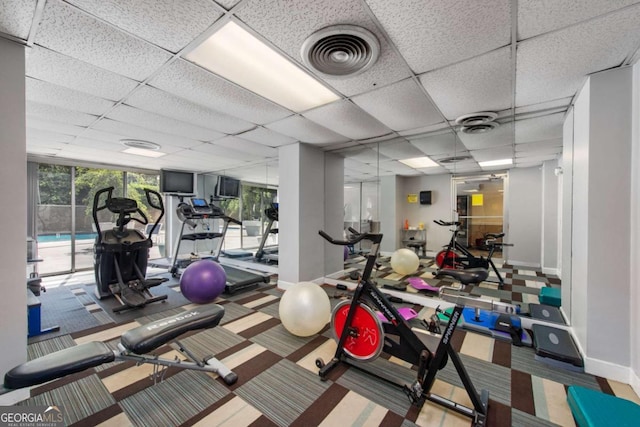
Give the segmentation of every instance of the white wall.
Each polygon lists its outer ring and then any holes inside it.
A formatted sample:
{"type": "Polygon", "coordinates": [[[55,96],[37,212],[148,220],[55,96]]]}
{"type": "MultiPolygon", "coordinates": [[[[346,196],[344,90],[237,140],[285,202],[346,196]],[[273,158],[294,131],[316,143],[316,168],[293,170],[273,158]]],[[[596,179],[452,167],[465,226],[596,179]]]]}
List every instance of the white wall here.
{"type": "MultiPolygon", "coordinates": [[[[342,239],[342,233],[344,224],[342,210],[344,203],[344,158],[330,153],[324,153],[324,224],[321,228],[338,239],[342,239]]],[[[324,249],[325,267],[324,274],[330,274],[344,268],[344,248],[334,245],[327,244],[324,249]]],[[[323,242],[322,238],[318,235],[316,230],[314,237],[318,242],[323,242]]]]}
{"type": "Polygon", "coordinates": [[[451,175],[447,174],[405,178],[403,182],[401,205],[399,215],[402,219],[406,218],[411,226],[416,226],[423,221],[427,231],[427,250],[435,252],[439,251],[451,238],[451,227],[443,227],[432,222],[435,220],[452,221],[454,217],[452,198],[452,192],[451,175]],[[406,198],[407,194],[419,194],[422,191],[432,191],[432,205],[409,204],[406,198]]]}
{"type": "Polygon", "coordinates": [[[509,249],[507,261],[512,264],[533,267],[541,267],[542,205],[542,174],[540,166],[532,168],[514,168],[509,171],[509,181],[506,201],[508,212],[508,241],[515,245],[509,249]]]}
{"type": "Polygon", "coordinates": [[[585,353],[585,369],[590,373],[624,381],[629,381],[630,351],[630,331],[638,325],[631,325],[631,310],[637,310],[637,306],[630,307],[631,294],[630,277],[631,208],[630,199],[638,196],[631,193],[632,69],[627,67],[591,75],[576,101],[574,117],[572,265],[571,282],[571,321],[580,346],[585,353]]]}
{"type": "MultiPolygon", "coordinates": [[[[630,334],[631,367],[632,371],[631,383],[636,393],[640,395],[640,327],[640,314],[638,310],[640,306],[640,263],[640,168],[632,166],[630,207],[631,211],[630,256],[630,324],[636,327],[631,327],[630,334]]],[[[632,116],[632,165],[640,165],[640,62],[633,67],[632,116]]]]}
{"type": "Polygon", "coordinates": [[[557,264],[558,252],[557,244],[558,240],[558,195],[559,179],[555,174],[555,170],[558,166],[558,160],[553,160],[544,162],[542,168],[542,232],[541,253],[542,271],[546,274],[558,274],[557,264]]]}
{"type": "Polygon", "coordinates": [[[574,119],[574,108],[571,108],[568,112],[563,125],[562,190],[561,191],[562,195],[560,219],[561,217],[560,234],[561,244],[559,244],[561,260],[560,264],[561,268],[560,276],[562,285],[561,289],[562,305],[562,309],[568,319],[572,319],[572,279],[571,275],[572,269],[572,244],[571,246],[573,223],[572,217],[573,195],[573,153],[574,137],[573,133],[574,119]]]}
{"type": "Polygon", "coordinates": [[[0,222],[3,226],[2,236],[4,244],[0,246],[0,292],[2,296],[0,300],[0,342],[4,345],[0,359],[0,374],[3,379],[6,371],[16,365],[25,361],[27,356],[26,256],[27,214],[27,170],[25,123],[25,68],[24,47],[0,38],[0,101],[0,147],[2,147],[2,157],[0,170],[1,194],[5,204],[5,209],[0,209],[0,222]]]}

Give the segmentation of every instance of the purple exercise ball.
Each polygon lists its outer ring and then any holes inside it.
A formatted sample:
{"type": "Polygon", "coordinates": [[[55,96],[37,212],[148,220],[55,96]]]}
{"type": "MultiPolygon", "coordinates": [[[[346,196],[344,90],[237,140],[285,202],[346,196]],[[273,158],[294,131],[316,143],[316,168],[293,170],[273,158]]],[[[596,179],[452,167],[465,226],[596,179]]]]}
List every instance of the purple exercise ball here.
{"type": "Polygon", "coordinates": [[[190,301],[197,304],[206,304],[212,302],[225,290],[226,282],[226,275],[225,271],[218,263],[211,260],[199,260],[189,265],[183,272],[180,279],[180,289],[183,295],[190,301]]]}

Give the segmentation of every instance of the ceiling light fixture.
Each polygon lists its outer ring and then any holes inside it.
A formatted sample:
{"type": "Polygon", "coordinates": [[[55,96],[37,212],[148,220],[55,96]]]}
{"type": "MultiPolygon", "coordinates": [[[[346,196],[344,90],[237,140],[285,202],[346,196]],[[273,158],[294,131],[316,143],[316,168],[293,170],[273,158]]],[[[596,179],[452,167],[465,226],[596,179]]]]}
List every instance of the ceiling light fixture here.
{"type": "Polygon", "coordinates": [[[332,102],[341,98],[306,72],[233,21],[229,21],[202,43],[186,55],[186,59],[251,91],[295,112],[300,112],[332,102]]]}
{"type": "Polygon", "coordinates": [[[435,167],[439,166],[438,164],[428,157],[419,157],[415,158],[411,158],[402,160],[398,160],[404,164],[415,169],[427,168],[431,167],[435,167]]]}
{"type": "Polygon", "coordinates": [[[461,132],[467,134],[475,134],[486,133],[491,131],[498,127],[499,127],[499,123],[495,122],[489,122],[485,123],[466,126],[461,127],[461,132]]]}
{"type": "Polygon", "coordinates": [[[444,164],[449,164],[463,161],[472,159],[473,158],[469,155],[462,155],[458,156],[454,156],[445,158],[439,160],[439,163],[444,164]]]}
{"type": "Polygon", "coordinates": [[[491,122],[497,118],[497,113],[491,112],[480,112],[468,114],[458,117],[455,121],[456,124],[464,126],[472,126],[486,123],[491,122]]]}
{"type": "Polygon", "coordinates": [[[513,163],[513,159],[509,158],[505,159],[503,159],[488,161],[480,162],[478,163],[480,167],[488,167],[495,166],[512,165],[513,163]]]}
{"type": "Polygon", "coordinates": [[[128,147],[140,149],[145,150],[158,150],[162,147],[158,144],[153,142],[143,140],[133,139],[124,139],[119,142],[128,147]]]}

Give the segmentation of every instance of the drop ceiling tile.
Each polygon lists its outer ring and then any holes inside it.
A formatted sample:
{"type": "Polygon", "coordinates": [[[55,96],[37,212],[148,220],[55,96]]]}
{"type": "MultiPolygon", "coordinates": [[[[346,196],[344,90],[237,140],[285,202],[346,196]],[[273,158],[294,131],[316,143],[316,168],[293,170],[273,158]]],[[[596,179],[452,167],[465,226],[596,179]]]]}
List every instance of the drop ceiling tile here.
{"type": "Polygon", "coordinates": [[[118,30],[73,7],[58,0],[49,0],[46,4],[42,19],[36,34],[35,43],[66,55],[136,80],[141,81],[146,78],[170,58],[170,54],[152,45],[118,30]]]}
{"type": "Polygon", "coordinates": [[[538,103],[574,95],[583,83],[588,74],[620,65],[628,55],[634,51],[640,43],[640,33],[637,29],[640,18],[640,6],[633,6],[622,11],[610,14],[603,17],[519,43],[517,51],[516,88],[516,105],[525,105],[538,103]]]}
{"type": "Polygon", "coordinates": [[[316,144],[345,142],[350,140],[343,136],[313,122],[301,116],[295,115],[264,126],[271,130],[291,137],[301,142],[316,144]]]}
{"type": "Polygon", "coordinates": [[[375,146],[370,146],[365,148],[360,147],[353,147],[341,150],[339,153],[345,157],[345,159],[350,159],[364,163],[371,164],[375,164],[379,162],[379,161],[390,160],[389,158],[383,155],[373,148],[375,146]]]}
{"type": "Polygon", "coordinates": [[[412,69],[417,73],[433,70],[509,44],[511,37],[511,2],[499,0],[465,0],[459,1],[423,0],[403,0],[401,8],[397,3],[384,0],[365,0],[412,69]]]}
{"type": "Polygon", "coordinates": [[[526,39],[541,34],[568,26],[639,2],[638,0],[582,0],[578,2],[571,0],[555,0],[551,2],[542,2],[538,0],[519,0],[518,5],[518,40],[526,39]]]}
{"type": "Polygon", "coordinates": [[[290,144],[296,142],[296,139],[290,137],[260,126],[238,135],[242,138],[251,141],[261,144],[273,147],[290,144]]]}
{"type": "Polygon", "coordinates": [[[3,0],[1,3],[2,13],[0,13],[0,32],[14,36],[21,39],[27,40],[36,8],[36,2],[32,0],[3,0]]]}
{"type": "Polygon", "coordinates": [[[444,121],[432,125],[414,129],[403,131],[398,132],[399,135],[407,137],[408,139],[416,137],[420,137],[426,133],[445,132],[450,130],[451,128],[448,122],[444,121]]]}
{"type": "Polygon", "coordinates": [[[224,133],[219,132],[171,118],[155,114],[122,104],[120,104],[107,114],[107,118],[139,126],[148,129],[202,141],[211,141],[225,136],[224,133]]]}
{"type": "Polygon", "coordinates": [[[510,108],[512,104],[511,73],[511,51],[509,47],[505,47],[468,60],[419,76],[420,81],[447,119],[453,120],[462,115],[482,111],[496,111],[510,108]]]}
{"type": "Polygon", "coordinates": [[[172,145],[185,148],[194,147],[202,142],[191,139],[163,133],[122,122],[104,118],[92,125],[91,129],[105,132],[113,135],[113,138],[118,141],[122,139],[139,139],[162,145],[172,145]]]}
{"type": "Polygon", "coordinates": [[[33,78],[110,100],[117,101],[121,99],[138,85],[135,81],[92,65],[44,48],[38,46],[34,46],[26,63],[26,75],[33,78]]]}
{"type": "Polygon", "coordinates": [[[489,132],[483,133],[469,134],[458,131],[458,136],[467,149],[474,150],[510,145],[514,143],[514,126],[512,121],[501,125],[489,132]]]}
{"type": "Polygon", "coordinates": [[[458,140],[453,132],[449,132],[449,133],[425,136],[419,138],[411,139],[409,142],[423,153],[428,156],[442,154],[448,154],[457,151],[466,150],[462,143],[458,140]]]}
{"type": "Polygon", "coordinates": [[[438,167],[424,168],[417,169],[422,173],[428,175],[433,175],[446,174],[450,172],[446,169],[447,168],[440,166],[436,166],[438,167]]]}
{"type": "Polygon", "coordinates": [[[454,175],[458,176],[462,174],[468,174],[485,170],[475,163],[475,164],[470,163],[468,164],[458,164],[454,166],[448,167],[447,166],[447,170],[454,175]]]}
{"type": "Polygon", "coordinates": [[[553,139],[562,138],[563,134],[563,130],[564,114],[562,113],[555,114],[528,119],[522,120],[517,120],[515,123],[515,143],[521,143],[553,139]]]}
{"type": "Polygon", "coordinates": [[[351,139],[367,139],[391,133],[391,130],[378,121],[348,100],[340,100],[309,111],[303,114],[304,117],[351,139]]]}
{"type": "MultiPolygon", "coordinates": [[[[67,150],[71,151],[80,152],[89,152],[92,150],[100,150],[114,152],[121,152],[128,148],[116,141],[105,141],[84,137],[82,138],[78,138],[68,145],[67,150]]],[[[109,158],[103,159],[104,160],[112,160],[109,158]]]]}
{"type": "Polygon", "coordinates": [[[30,128],[59,133],[67,135],[77,136],[84,131],[86,127],[77,126],[70,124],[63,123],[41,119],[36,117],[27,116],[26,121],[26,125],[30,128]]]}
{"type": "Polygon", "coordinates": [[[353,97],[352,101],[392,130],[399,131],[413,129],[431,125],[442,122],[443,118],[428,98],[413,79],[407,79],[383,88],[353,97]]]}
{"type": "Polygon", "coordinates": [[[557,99],[546,102],[524,106],[517,106],[515,109],[515,113],[516,115],[528,113],[531,113],[548,110],[562,109],[564,112],[568,107],[571,102],[572,97],[565,97],[563,98],[557,99]]]}
{"type": "Polygon", "coordinates": [[[266,157],[278,157],[278,149],[273,148],[234,136],[227,136],[212,143],[217,146],[228,148],[255,155],[266,157]]]}
{"type": "Polygon", "coordinates": [[[549,153],[551,154],[530,155],[526,156],[516,157],[516,164],[530,163],[537,162],[542,162],[557,159],[561,156],[556,153],[549,153]]]}
{"type": "Polygon", "coordinates": [[[225,114],[219,113],[207,108],[157,89],[145,86],[136,91],[126,99],[126,104],[139,108],[146,111],[169,117],[218,131],[224,133],[233,134],[242,132],[254,128],[254,124],[248,122],[225,114]]]}
{"type": "Polygon", "coordinates": [[[26,100],[48,105],[95,115],[100,115],[104,113],[114,105],[114,102],[110,101],[87,94],[38,80],[26,78],[26,100]]]}
{"type": "Polygon", "coordinates": [[[539,149],[547,149],[558,148],[562,151],[563,143],[562,137],[555,139],[525,143],[518,144],[514,147],[516,148],[516,153],[521,152],[531,152],[535,151],[539,149]]]}
{"type": "Polygon", "coordinates": [[[75,136],[47,130],[41,130],[41,129],[26,127],[26,139],[27,143],[31,140],[47,140],[52,142],[61,143],[68,143],[72,142],[75,138],[75,136]]]}
{"type": "Polygon", "coordinates": [[[164,68],[150,81],[151,85],[177,96],[229,115],[242,118],[254,123],[263,124],[279,120],[293,114],[288,110],[284,108],[195,65],[183,60],[178,60],[164,68]]]}
{"type": "MultiPolygon", "coordinates": [[[[445,153],[428,156],[433,160],[440,163],[444,160],[450,159],[453,157],[459,158],[464,157],[470,157],[470,153],[468,150],[459,148],[454,151],[449,151],[445,153]]],[[[446,166],[452,162],[447,162],[442,164],[446,166]]],[[[466,160],[458,160],[461,161],[468,161],[466,160]]]]}
{"type": "Polygon", "coordinates": [[[407,141],[392,141],[394,142],[382,143],[376,148],[381,154],[391,159],[396,160],[420,157],[424,156],[423,152],[407,141]]]}
{"type": "Polygon", "coordinates": [[[423,174],[416,170],[397,161],[393,160],[388,161],[382,162],[380,164],[380,170],[391,172],[395,174],[402,175],[412,175],[423,174]]]}
{"type": "Polygon", "coordinates": [[[538,167],[542,165],[543,161],[524,161],[520,163],[516,161],[515,168],[519,169],[523,168],[527,168],[538,167]]]}
{"type": "Polygon", "coordinates": [[[87,126],[92,123],[97,119],[97,116],[67,109],[32,101],[26,101],[26,112],[27,116],[54,121],[62,123],[71,124],[81,126],[87,126]]]}
{"type": "Polygon", "coordinates": [[[205,143],[192,148],[191,149],[192,151],[209,154],[213,156],[225,159],[234,160],[238,160],[247,162],[250,161],[255,161],[264,159],[264,157],[260,155],[252,154],[247,153],[229,148],[216,145],[212,143],[205,143]]]}
{"type": "Polygon", "coordinates": [[[510,158],[514,158],[514,148],[511,146],[507,147],[501,147],[479,150],[471,151],[471,154],[476,161],[479,162],[489,161],[510,158]]]}
{"type": "Polygon", "coordinates": [[[546,147],[542,146],[536,147],[531,146],[524,150],[519,149],[520,145],[516,145],[516,158],[521,158],[533,156],[539,156],[556,155],[562,153],[562,146],[546,147]]]}
{"type": "Polygon", "coordinates": [[[222,15],[222,10],[211,1],[191,0],[182,0],[178,2],[171,0],[113,0],[107,1],[85,0],[68,0],[68,2],[114,25],[119,28],[136,35],[156,45],[175,53],[182,49],[193,39],[205,30],[222,15]]]}
{"type": "Polygon", "coordinates": [[[359,0],[318,0],[311,2],[307,0],[292,0],[284,2],[277,0],[249,0],[240,5],[236,13],[240,19],[292,58],[302,64],[300,51],[304,41],[313,33],[328,26],[349,24],[362,27],[374,33],[381,44],[380,55],[377,61],[371,68],[360,74],[346,78],[321,78],[328,84],[347,96],[354,95],[407,78],[410,74],[402,60],[388,44],[384,36],[370,16],[363,2],[359,0]]]}
{"type": "Polygon", "coordinates": [[[345,159],[344,164],[345,169],[349,169],[350,171],[354,171],[360,173],[370,174],[373,175],[377,174],[378,170],[376,166],[349,159],[345,159]]]}

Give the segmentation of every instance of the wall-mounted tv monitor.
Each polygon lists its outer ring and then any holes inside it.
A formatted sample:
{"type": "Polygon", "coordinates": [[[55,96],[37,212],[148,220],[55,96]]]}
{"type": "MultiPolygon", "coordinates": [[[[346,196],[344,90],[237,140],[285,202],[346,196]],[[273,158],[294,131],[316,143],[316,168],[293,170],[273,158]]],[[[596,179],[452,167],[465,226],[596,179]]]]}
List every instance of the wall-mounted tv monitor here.
{"type": "Polygon", "coordinates": [[[218,176],[216,188],[216,197],[221,198],[238,198],[240,195],[240,181],[237,179],[225,176],[218,176]]]}
{"type": "Polygon", "coordinates": [[[195,174],[191,172],[164,170],[160,170],[160,192],[165,193],[194,194],[194,184],[195,174]]]}

